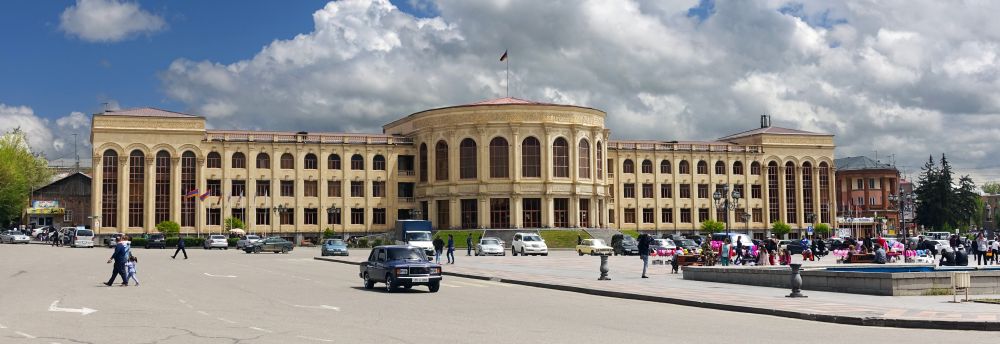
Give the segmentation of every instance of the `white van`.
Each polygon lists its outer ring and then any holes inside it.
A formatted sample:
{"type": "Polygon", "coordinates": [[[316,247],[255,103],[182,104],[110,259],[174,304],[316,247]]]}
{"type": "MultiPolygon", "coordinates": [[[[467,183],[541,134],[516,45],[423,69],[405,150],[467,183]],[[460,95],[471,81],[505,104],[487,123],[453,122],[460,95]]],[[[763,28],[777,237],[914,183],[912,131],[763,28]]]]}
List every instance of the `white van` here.
{"type": "Polygon", "coordinates": [[[82,228],[76,228],[73,233],[73,240],[71,244],[72,247],[88,247],[92,248],[95,246],[94,242],[95,238],[93,230],[82,228]]]}

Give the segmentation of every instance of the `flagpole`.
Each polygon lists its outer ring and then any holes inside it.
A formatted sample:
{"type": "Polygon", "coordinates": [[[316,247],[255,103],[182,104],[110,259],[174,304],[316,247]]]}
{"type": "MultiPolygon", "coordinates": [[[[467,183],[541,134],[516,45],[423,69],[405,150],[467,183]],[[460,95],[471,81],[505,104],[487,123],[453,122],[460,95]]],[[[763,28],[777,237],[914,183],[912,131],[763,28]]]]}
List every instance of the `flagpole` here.
{"type": "Polygon", "coordinates": [[[509,57],[505,59],[506,71],[506,97],[509,97],[509,57]]]}

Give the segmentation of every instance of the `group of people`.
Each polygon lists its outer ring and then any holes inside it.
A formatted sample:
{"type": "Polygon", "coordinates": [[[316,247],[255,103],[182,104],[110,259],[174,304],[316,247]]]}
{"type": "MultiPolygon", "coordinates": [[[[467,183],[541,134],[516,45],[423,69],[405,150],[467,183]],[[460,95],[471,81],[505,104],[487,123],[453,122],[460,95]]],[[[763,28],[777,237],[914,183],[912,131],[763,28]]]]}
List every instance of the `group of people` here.
{"type": "MultiPolygon", "coordinates": [[[[445,248],[445,242],[440,237],[436,237],[432,242],[435,252],[435,257],[436,263],[440,264],[442,254],[445,248]]],[[[455,264],[455,259],[454,255],[455,245],[453,235],[449,234],[447,242],[447,264],[455,264]]],[[[469,240],[466,241],[469,243],[469,240]]]]}
{"type": "Polygon", "coordinates": [[[114,263],[111,278],[103,284],[107,286],[113,286],[116,277],[121,276],[122,280],[121,286],[128,286],[130,281],[135,281],[135,286],[139,286],[139,282],[136,276],[136,271],[137,257],[131,254],[131,243],[130,239],[126,234],[117,239],[113,254],[106,263],[114,263]]]}
{"type": "Polygon", "coordinates": [[[931,253],[935,258],[939,253],[941,257],[937,263],[941,266],[968,266],[970,262],[969,254],[973,256],[977,265],[991,265],[1000,264],[1000,237],[995,237],[991,242],[984,234],[980,233],[972,241],[954,234],[949,239],[949,245],[945,246],[938,252],[936,241],[927,239],[920,235],[914,248],[917,250],[924,250],[931,253]]]}

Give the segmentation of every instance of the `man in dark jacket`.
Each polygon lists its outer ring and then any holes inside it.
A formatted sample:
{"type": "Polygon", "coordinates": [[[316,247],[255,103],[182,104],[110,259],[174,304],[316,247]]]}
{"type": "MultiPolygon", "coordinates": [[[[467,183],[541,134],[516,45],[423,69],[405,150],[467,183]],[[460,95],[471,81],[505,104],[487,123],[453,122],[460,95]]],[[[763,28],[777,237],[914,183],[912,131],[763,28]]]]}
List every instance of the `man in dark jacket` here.
{"type": "Polygon", "coordinates": [[[439,237],[438,237],[434,239],[432,243],[434,247],[435,251],[435,259],[436,263],[440,264],[440,259],[443,252],[444,245],[444,241],[439,237]]]}
{"type": "Polygon", "coordinates": [[[954,252],[949,247],[942,250],[941,257],[939,264],[941,266],[955,266],[956,262],[956,256],[954,252]]]}
{"type": "Polygon", "coordinates": [[[963,245],[959,245],[959,247],[955,254],[955,260],[956,266],[968,266],[969,261],[968,254],[965,249],[963,245]]]}
{"type": "Polygon", "coordinates": [[[128,249],[120,238],[115,247],[113,254],[106,263],[111,263],[114,261],[113,271],[110,279],[104,284],[107,286],[111,286],[117,276],[121,276],[122,280],[122,286],[128,286],[125,265],[128,259],[128,249]]]}
{"type": "Polygon", "coordinates": [[[467,256],[471,256],[472,254],[473,245],[472,234],[468,235],[466,239],[467,251],[467,256]]]}
{"type": "Polygon", "coordinates": [[[648,234],[643,233],[639,235],[638,242],[637,247],[638,245],[639,254],[640,258],[643,262],[643,268],[641,278],[648,278],[646,274],[648,265],[648,258],[650,250],[649,246],[651,241],[651,239],[648,234]]]}
{"type": "Polygon", "coordinates": [[[184,238],[179,236],[177,244],[177,248],[174,253],[172,257],[174,260],[179,252],[182,252],[184,256],[184,259],[188,259],[188,258],[185,247],[184,238]]]}

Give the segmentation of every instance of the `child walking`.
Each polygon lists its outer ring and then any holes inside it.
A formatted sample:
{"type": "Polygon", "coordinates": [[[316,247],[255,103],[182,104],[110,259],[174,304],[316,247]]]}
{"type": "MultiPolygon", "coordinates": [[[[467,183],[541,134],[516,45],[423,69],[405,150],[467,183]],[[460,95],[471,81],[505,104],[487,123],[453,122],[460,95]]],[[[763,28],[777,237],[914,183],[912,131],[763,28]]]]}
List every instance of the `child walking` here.
{"type": "Polygon", "coordinates": [[[139,282],[136,276],[135,277],[137,258],[131,255],[126,263],[127,277],[126,282],[134,280],[136,286],[139,286],[139,282]]]}

